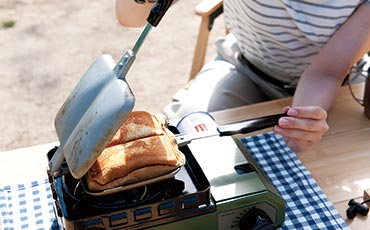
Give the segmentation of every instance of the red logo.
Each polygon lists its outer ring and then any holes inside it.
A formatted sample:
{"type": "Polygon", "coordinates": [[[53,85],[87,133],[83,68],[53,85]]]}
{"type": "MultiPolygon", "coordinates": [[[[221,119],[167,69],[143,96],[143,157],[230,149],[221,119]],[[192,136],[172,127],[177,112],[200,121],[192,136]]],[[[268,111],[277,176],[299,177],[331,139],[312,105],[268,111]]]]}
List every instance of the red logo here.
{"type": "Polygon", "coordinates": [[[205,131],[208,130],[206,126],[204,125],[206,124],[199,124],[195,126],[196,131],[199,132],[205,131]]]}

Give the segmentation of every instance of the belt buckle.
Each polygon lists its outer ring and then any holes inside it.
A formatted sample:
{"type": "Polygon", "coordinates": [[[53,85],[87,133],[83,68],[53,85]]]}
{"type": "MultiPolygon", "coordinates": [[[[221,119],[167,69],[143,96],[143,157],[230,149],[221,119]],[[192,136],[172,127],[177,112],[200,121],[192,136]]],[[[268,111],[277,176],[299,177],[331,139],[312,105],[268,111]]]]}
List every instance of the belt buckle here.
{"type": "Polygon", "coordinates": [[[284,89],[294,89],[297,87],[295,85],[289,84],[285,84],[283,85],[284,89]]]}

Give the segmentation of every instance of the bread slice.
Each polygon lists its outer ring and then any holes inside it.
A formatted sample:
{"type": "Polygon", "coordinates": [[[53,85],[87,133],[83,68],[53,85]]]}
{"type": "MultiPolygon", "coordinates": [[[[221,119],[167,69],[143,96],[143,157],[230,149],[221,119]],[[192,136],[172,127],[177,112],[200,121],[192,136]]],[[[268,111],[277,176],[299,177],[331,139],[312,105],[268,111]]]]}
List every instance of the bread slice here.
{"type": "Polygon", "coordinates": [[[105,184],[101,184],[93,180],[87,180],[87,184],[89,189],[92,191],[101,191],[110,189],[118,187],[143,181],[148,180],[162,176],[172,172],[177,169],[177,167],[166,165],[152,165],[154,166],[149,166],[145,167],[135,170],[128,174],[124,177],[121,177],[111,181],[105,184]]]}
{"type": "Polygon", "coordinates": [[[117,132],[110,142],[107,147],[117,145],[121,143],[125,143],[130,141],[147,137],[152,136],[159,135],[163,134],[163,130],[166,126],[168,122],[165,116],[161,114],[152,114],[148,112],[144,111],[133,111],[128,117],[117,132]]]}
{"type": "Polygon", "coordinates": [[[153,115],[149,113],[140,111],[141,112],[133,112],[129,118],[120,129],[116,136],[111,143],[116,143],[105,149],[98,158],[86,175],[86,181],[90,190],[95,191],[99,191],[108,189],[127,184],[138,182],[167,174],[185,164],[185,156],[178,148],[173,134],[169,131],[164,123],[166,121],[164,117],[153,115]],[[139,117],[135,118],[136,114],[139,117]]]}

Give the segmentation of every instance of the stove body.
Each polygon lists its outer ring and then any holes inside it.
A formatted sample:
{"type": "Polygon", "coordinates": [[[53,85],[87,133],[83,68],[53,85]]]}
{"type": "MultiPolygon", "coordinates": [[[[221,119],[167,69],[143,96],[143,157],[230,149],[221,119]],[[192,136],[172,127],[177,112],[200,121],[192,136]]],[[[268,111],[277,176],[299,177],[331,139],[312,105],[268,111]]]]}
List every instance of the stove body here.
{"type": "Polygon", "coordinates": [[[190,144],[179,149],[186,155],[187,162],[173,178],[146,187],[107,196],[92,197],[79,189],[79,182],[67,174],[61,177],[55,178],[49,175],[50,182],[55,202],[54,209],[61,229],[178,229],[248,229],[258,219],[266,219],[276,226],[281,226],[284,221],[285,211],[285,202],[262,171],[253,160],[239,139],[231,137],[213,137],[194,141],[190,144]]]}

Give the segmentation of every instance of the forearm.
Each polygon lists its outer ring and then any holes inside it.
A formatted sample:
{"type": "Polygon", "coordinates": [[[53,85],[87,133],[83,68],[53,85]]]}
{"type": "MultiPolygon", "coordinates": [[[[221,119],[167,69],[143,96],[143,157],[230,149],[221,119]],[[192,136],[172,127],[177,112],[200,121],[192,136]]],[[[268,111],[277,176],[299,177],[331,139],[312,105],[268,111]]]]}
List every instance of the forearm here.
{"type": "Polygon", "coordinates": [[[293,102],[293,106],[302,106],[315,105],[323,108],[328,111],[333,103],[338,90],[350,69],[364,54],[370,50],[370,4],[364,2],[332,37],[302,75],[295,94],[293,102]]]}
{"type": "Polygon", "coordinates": [[[293,100],[292,106],[296,107],[297,106],[319,106],[327,111],[330,109],[334,102],[338,92],[338,90],[342,83],[341,78],[337,78],[332,76],[326,76],[322,73],[313,73],[315,72],[310,73],[306,71],[305,73],[306,75],[302,77],[299,83],[295,94],[293,100]]]}

